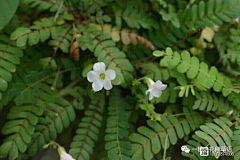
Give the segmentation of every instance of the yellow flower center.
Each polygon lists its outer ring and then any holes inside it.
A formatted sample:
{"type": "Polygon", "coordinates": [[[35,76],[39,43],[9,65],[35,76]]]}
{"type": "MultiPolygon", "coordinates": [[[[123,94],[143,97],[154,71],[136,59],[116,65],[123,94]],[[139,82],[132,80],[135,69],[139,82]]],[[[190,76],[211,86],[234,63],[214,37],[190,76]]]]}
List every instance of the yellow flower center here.
{"type": "Polygon", "coordinates": [[[104,80],[106,75],[104,74],[106,73],[102,73],[99,75],[100,79],[104,80]]]}

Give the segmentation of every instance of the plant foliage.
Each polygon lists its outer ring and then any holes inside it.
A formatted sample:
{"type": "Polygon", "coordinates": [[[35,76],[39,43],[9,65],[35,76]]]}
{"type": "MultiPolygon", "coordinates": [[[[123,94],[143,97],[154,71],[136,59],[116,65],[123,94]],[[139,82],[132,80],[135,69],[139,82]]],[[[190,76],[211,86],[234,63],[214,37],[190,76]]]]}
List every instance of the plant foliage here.
{"type": "MultiPolygon", "coordinates": [[[[200,160],[209,159],[240,160],[240,39],[240,0],[85,0],[0,0],[0,159],[18,160],[41,159],[58,159],[56,148],[62,146],[68,154],[77,160],[166,160],[185,159],[200,160]],[[208,156],[202,156],[200,152],[203,146],[210,151],[208,156]],[[99,66],[105,64],[105,72],[99,66]],[[101,83],[104,87],[98,92],[96,88],[101,88],[101,83]],[[106,80],[111,79],[110,84],[106,80]]],[[[64,149],[59,148],[59,155],[64,149]]]]}

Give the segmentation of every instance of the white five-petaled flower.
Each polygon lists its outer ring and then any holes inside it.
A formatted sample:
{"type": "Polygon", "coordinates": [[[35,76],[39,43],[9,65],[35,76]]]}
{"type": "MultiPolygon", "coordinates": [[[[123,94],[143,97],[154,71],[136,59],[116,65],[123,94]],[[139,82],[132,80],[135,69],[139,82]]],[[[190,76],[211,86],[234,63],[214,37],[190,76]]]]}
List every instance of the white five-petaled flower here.
{"type": "Polygon", "coordinates": [[[159,79],[156,83],[150,79],[148,79],[148,84],[149,88],[146,92],[146,96],[149,92],[149,100],[151,100],[155,97],[160,97],[162,94],[162,90],[165,90],[167,87],[167,85],[162,83],[159,79]]]}
{"type": "Polygon", "coordinates": [[[105,70],[105,64],[102,62],[98,62],[93,65],[93,71],[89,71],[87,75],[87,78],[89,82],[92,82],[92,87],[95,92],[99,91],[104,87],[105,90],[109,90],[113,88],[112,87],[111,81],[115,79],[116,77],[116,72],[114,70],[110,69],[106,71],[105,70]]]}
{"type": "Polygon", "coordinates": [[[72,158],[72,156],[67,153],[63,147],[59,147],[58,150],[60,156],[60,160],[74,160],[76,159],[72,158]]]}

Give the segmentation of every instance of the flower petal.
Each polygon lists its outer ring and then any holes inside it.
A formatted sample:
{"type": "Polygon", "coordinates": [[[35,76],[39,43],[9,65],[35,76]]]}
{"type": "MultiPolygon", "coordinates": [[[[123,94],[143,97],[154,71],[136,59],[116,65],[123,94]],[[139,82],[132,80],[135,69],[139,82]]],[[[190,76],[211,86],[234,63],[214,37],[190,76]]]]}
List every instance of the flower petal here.
{"type": "Polygon", "coordinates": [[[160,90],[164,90],[168,87],[167,86],[166,84],[162,84],[162,87],[161,85],[160,90]]]}
{"type": "Polygon", "coordinates": [[[94,71],[98,73],[102,73],[105,72],[105,63],[101,62],[98,62],[94,64],[93,69],[94,71]]]}
{"type": "Polygon", "coordinates": [[[155,87],[161,90],[163,90],[167,88],[167,85],[163,84],[159,79],[155,84],[155,87]]]}
{"type": "Polygon", "coordinates": [[[150,92],[149,96],[149,100],[152,100],[154,97],[152,93],[150,92]]]}
{"type": "Polygon", "coordinates": [[[89,82],[95,82],[99,80],[99,75],[94,71],[89,71],[87,74],[87,78],[89,82]]]}
{"type": "Polygon", "coordinates": [[[106,78],[103,83],[104,88],[105,90],[109,90],[113,88],[112,87],[111,80],[107,78],[106,78]]]}
{"type": "Polygon", "coordinates": [[[151,90],[148,90],[145,92],[146,96],[150,91],[151,90]]]}
{"type": "Polygon", "coordinates": [[[150,94],[153,88],[149,88],[145,93],[147,95],[150,91],[150,94]]]}
{"type": "Polygon", "coordinates": [[[160,89],[156,88],[154,88],[151,93],[152,93],[154,97],[160,97],[162,93],[162,91],[160,89]]]}
{"type": "Polygon", "coordinates": [[[156,82],[154,85],[156,88],[160,88],[162,84],[163,83],[159,80],[157,81],[156,82]]]}
{"type": "Polygon", "coordinates": [[[116,77],[116,72],[112,69],[110,69],[106,71],[106,75],[111,79],[109,80],[114,80],[116,77]]]}
{"type": "Polygon", "coordinates": [[[76,160],[74,159],[73,159],[71,155],[70,155],[65,152],[60,155],[60,160],[76,160]]]}
{"type": "Polygon", "coordinates": [[[95,92],[100,91],[103,87],[103,81],[99,81],[101,80],[97,81],[92,83],[92,87],[95,92]]]}

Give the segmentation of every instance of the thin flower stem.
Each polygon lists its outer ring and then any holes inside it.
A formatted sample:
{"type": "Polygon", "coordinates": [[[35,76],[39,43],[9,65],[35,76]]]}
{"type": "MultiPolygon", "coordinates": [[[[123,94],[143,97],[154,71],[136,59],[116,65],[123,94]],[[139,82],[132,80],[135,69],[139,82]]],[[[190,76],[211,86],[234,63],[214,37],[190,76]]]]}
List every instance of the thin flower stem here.
{"type": "Polygon", "coordinates": [[[204,112],[214,118],[218,118],[218,117],[211,113],[207,111],[204,111],[204,112]]]}
{"type": "Polygon", "coordinates": [[[63,89],[60,91],[60,96],[65,96],[66,94],[65,90],[68,88],[72,88],[73,87],[82,80],[81,79],[80,77],[79,79],[77,79],[73,81],[63,89]]]}
{"type": "Polygon", "coordinates": [[[149,79],[149,77],[141,77],[143,78],[139,78],[138,81],[149,79]]]}
{"type": "Polygon", "coordinates": [[[164,147],[165,145],[164,149],[163,160],[166,160],[166,155],[167,147],[168,143],[167,145],[168,141],[168,135],[167,133],[165,140],[165,144],[164,147]]]}
{"type": "Polygon", "coordinates": [[[55,91],[58,79],[60,72],[60,67],[59,67],[56,73],[56,74],[53,85],[51,86],[51,90],[55,91]]]}
{"type": "Polygon", "coordinates": [[[55,22],[56,22],[59,16],[60,12],[62,9],[64,2],[63,0],[60,4],[60,5],[55,16],[54,21],[55,22]]]}
{"type": "MultiPolygon", "coordinates": [[[[184,116],[188,114],[191,115],[195,115],[192,113],[182,113],[178,114],[170,115],[167,117],[175,117],[180,116],[184,116]]],[[[196,115],[198,115],[197,113],[196,115]]]]}

